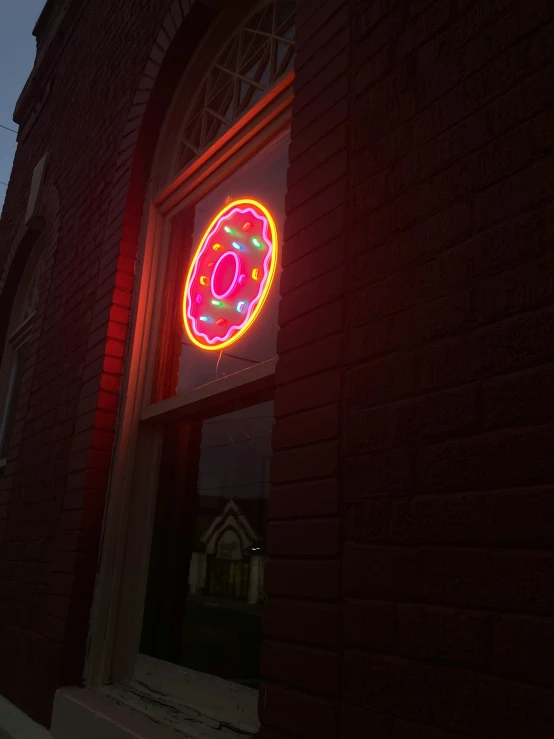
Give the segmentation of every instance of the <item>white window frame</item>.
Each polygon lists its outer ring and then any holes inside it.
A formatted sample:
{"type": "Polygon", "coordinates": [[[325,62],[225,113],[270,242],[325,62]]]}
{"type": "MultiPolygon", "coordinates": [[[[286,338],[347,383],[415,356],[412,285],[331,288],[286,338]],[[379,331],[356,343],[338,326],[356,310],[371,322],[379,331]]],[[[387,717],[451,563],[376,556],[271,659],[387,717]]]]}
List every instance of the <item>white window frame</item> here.
{"type": "MultiPolygon", "coordinates": [[[[139,651],[163,430],[164,424],[204,407],[212,400],[245,390],[249,392],[273,387],[276,357],[203,386],[153,404],[149,402],[155,365],[164,280],[168,259],[170,220],[175,213],[193,204],[290,126],[294,75],[292,71],[212,146],[168,184],[160,188],[159,183],[168,181],[167,173],[174,154],[168,157],[167,140],[175,133],[178,122],[170,113],[161,136],[149,184],[139,248],[131,340],[126,361],[127,371],[121,394],[122,401],[108,490],[103,531],[101,556],[92,609],[84,682],[95,698],[78,697],[66,690],[58,691],[54,707],[53,732],[56,739],[63,739],[64,714],[68,710],[90,711],[87,702],[98,700],[98,691],[111,700],[121,702],[123,689],[127,690],[128,702],[136,711],[144,696],[136,697],[137,680],[165,696],[183,711],[201,710],[213,719],[255,733],[258,727],[257,708],[259,692],[141,655],[139,651]],[[214,704],[214,684],[219,698],[214,704]],[[137,700],[130,700],[129,691],[137,700]]],[[[194,63],[180,84],[183,90],[194,81],[194,63]]]]}

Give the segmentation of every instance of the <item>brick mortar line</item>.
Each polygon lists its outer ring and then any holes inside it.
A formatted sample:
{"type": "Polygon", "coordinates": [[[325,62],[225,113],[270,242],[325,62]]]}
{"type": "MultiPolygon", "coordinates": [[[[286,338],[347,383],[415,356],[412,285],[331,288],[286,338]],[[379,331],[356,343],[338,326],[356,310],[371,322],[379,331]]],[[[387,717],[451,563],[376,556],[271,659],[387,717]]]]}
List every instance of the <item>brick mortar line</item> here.
{"type": "MultiPolygon", "coordinates": [[[[365,362],[367,364],[397,355],[413,354],[417,356],[423,348],[434,347],[441,343],[463,337],[471,338],[485,334],[487,330],[499,325],[510,323],[514,324],[523,318],[532,317],[538,317],[542,314],[553,314],[554,306],[550,304],[500,318],[490,323],[457,329],[445,334],[431,339],[424,343],[421,339],[416,345],[398,349],[377,355],[368,360],[363,358],[349,363],[348,370],[354,369],[360,366],[365,362]]],[[[492,371],[487,371],[476,375],[475,382],[509,374],[530,370],[535,367],[549,366],[552,362],[551,356],[545,355],[540,364],[525,365],[520,362],[526,361],[522,359],[514,369],[503,369],[492,371]]],[[[445,389],[449,387],[458,387],[473,383],[463,382],[459,385],[442,387],[435,390],[430,390],[429,393],[445,389]]],[[[353,328],[363,328],[369,325],[365,324],[353,328]]],[[[382,318],[387,318],[395,314],[388,314],[382,318]]]]}
{"type": "MultiPolygon", "coordinates": [[[[395,240],[409,229],[432,218],[457,205],[466,203],[471,204],[473,222],[475,198],[519,175],[523,172],[535,167],[538,161],[554,158],[554,154],[550,152],[541,156],[536,156],[525,164],[507,174],[494,178],[484,186],[479,188],[468,188],[467,192],[453,198],[425,214],[421,220],[416,219],[402,230],[396,230],[392,232],[392,236],[380,241],[375,248],[385,245],[388,241],[395,240]]],[[[433,178],[446,174],[464,159],[463,158],[446,169],[432,175],[399,194],[385,201],[377,207],[366,211],[364,215],[352,220],[353,225],[367,220],[377,213],[382,213],[398,205],[398,201],[412,194],[423,186],[430,183],[433,178]]],[[[506,218],[513,218],[537,207],[538,204],[546,204],[552,202],[552,197],[544,196],[544,198],[533,202],[526,208],[511,213],[508,217],[504,216],[487,224],[486,230],[488,230],[499,222],[506,218]]],[[[480,232],[475,232],[475,226],[472,221],[471,236],[477,236],[480,232]]],[[[493,145],[494,141],[489,142],[488,146],[493,145]]],[[[477,149],[473,154],[479,153],[477,149]]]]}
{"type": "MultiPolygon", "coordinates": [[[[420,150],[456,127],[484,110],[498,100],[512,92],[524,82],[551,66],[554,66],[554,62],[546,62],[534,70],[522,80],[521,79],[503,90],[499,95],[491,98],[480,106],[472,109],[470,113],[463,116],[435,136],[424,141],[416,151],[420,150]]],[[[382,139],[405,127],[409,127],[412,122],[458,88],[462,88],[471,78],[494,60],[488,60],[487,62],[461,81],[444,91],[436,98],[418,110],[410,120],[402,122],[394,128],[388,129],[387,132],[373,141],[376,147],[382,139]]],[[[389,105],[385,104],[372,112],[376,115],[386,109],[389,105]]],[[[505,52],[500,52],[494,59],[503,57],[505,52]]],[[[388,165],[374,174],[378,174],[389,168],[388,165]]],[[[365,147],[358,153],[366,151],[365,147]]],[[[515,43],[519,43],[524,39],[520,39],[515,43]]],[[[524,120],[531,120],[532,116],[524,120]]],[[[498,136],[505,135],[505,131],[498,136]]],[[[382,81],[381,77],[377,82],[382,81]]]]}
{"type": "MultiPolygon", "coordinates": [[[[514,126],[503,131],[497,135],[489,138],[487,142],[475,148],[468,150],[454,159],[450,160],[446,167],[432,172],[425,178],[418,181],[413,186],[398,192],[385,200],[383,204],[373,209],[371,213],[380,210],[388,203],[394,202],[405,195],[426,184],[435,177],[448,171],[465,160],[477,154],[484,149],[490,148],[494,145],[539,117],[550,112],[554,108],[552,104],[539,112],[517,122],[514,126]]],[[[459,125],[460,121],[431,140],[427,142],[392,164],[385,167],[372,175],[372,178],[390,170],[409,158],[415,152],[420,152],[439,138],[459,125]]],[[[512,172],[488,183],[480,190],[471,190],[473,196],[513,176],[532,165],[529,163],[512,172]]],[[[548,158],[553,153],[549,151],[536,157],[532,161],[548,158]]]]}
{"type": "MultiPolygon", "coordinates": [[[[493,236],[499,227],[498,223],[489,228],[466,236],[462,236],[460,240],[448,243],[445,248],[439,251],[421,254],[419,258],[413,261],[404,263],[400,266],[396,267],[381,278],[363,284],[350,290],[346,295],[353,295],[362,290],[376,286],[381,285],[393,277],[406,273],[411,273],[416,269],[421,269],[447,255],[452,251],[466,246],[472,246],[475,241],[491,232],[493,236]]],[[[507,261],[504,265],[498,266],[489,272],[482,273],[481,282],[494,278],[506,271],[514,268],[527,266],[538,257],[534,255],[521,254],[518,258],[507,261]]],[[[451,285],[420,304],[428,304],[451,294],[451,285]]],[[[470,278],[456,282],[454,286],[469,287],[477,284],[470,278]]],[[[384,245],[374,247],[368,251],[355,253],[354,257],[362,257],[385,247],[384,245]]],[[[521,217],[521,213],[507,217],[499,223],[507,225],[521,217]]],[[[364,325],[372,325],[372,321],[364,325]]],[[[538,209],[536,203],[534,209],[538,209]]],[[[394,239],[395,243],[400,239],[394,239]]]]}

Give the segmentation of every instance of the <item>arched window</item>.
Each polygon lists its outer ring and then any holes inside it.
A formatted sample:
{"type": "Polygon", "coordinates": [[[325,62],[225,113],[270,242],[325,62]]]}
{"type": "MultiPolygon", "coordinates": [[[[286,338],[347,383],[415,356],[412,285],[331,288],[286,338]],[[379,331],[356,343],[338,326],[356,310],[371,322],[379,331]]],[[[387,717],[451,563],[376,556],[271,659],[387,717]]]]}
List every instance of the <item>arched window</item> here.
{"type": "Polygon", "coordinates": [[[177,169],[182,169],[227,131],[252,105],[261,100],[270,89],[292,69],[294,53],[295,21],[295,2],[276,0],[265,4],[253,14],[236,33],[213,63],[193,100],[183,122],[177,169]]]}
{"type": "Polygon", "coordinates": [[[17,407],[17,402],[22,382],[39,294],[39,287],[43,265],[41,245],[36,244],[23,273],[12,308],[8,325],[7,337],[0,366],[0,467],[4,466],[11,432],[17,407]]]}
{"type": "Polygon", "coordinates": [[[290,97],[271,106],[277,91],[294,67],[295,3],[274,0],[254,7],[230,39],[209,48],[221,48],[200,79],[198,88],[183,111],[183,95],[193,84],[189,75],[177,93],[181,114],[177,124],[164,130],[179,132],[173,148],[178,152],[162,180],[169,184],[170,213],[161,217],[167,238],[156,245],[166,266],[156,291],[163,306],[156,328],[150,335],[156,345],[150,412],[163,424],[165,408],[170,400],[180,428],[172,443],[169,425],[164,438],[177,447],[164,457],[163,479],[171,479],[181,465],[188,482],[185,495],[190,512],[174,543],[183,564],[180,585],[168,585],[163,573],[171,566],[167,558],[168,526],[182,515],[172,508],[181,494],[165,483],[157,491],[158,523],[154,533],[142,649],[146,654],[255,688],[259,685],[260,616],[265,598],[263,585],[273,413],[272,378],[275,366],[289,136],[290,97]],[[211,545],[210,531],[225,531],[218,546],[211,545]],[[197,397],[209,388],[209,402],[198,405],[197,397]],[[174,602],[174,606],[161,612],[159,603],[174,602]],[[229,386],[233,387],[234,404],[229,407],[229,386]]]}
{"type": "MultiPolygon", "coordinates": [[[[133,636],[114,640],[109,657],[93,623],[87,675],[106,679],[105,664],[113,665],[108,679],[115,682],[132,678],[164,692],[166,672],[159,659],[192,670],[187,680],[204,681],[198,693],[210,703],[215,676],[231,683],[226,724],[257,732],[256,690],[260,684],[261,615],[265,598],[263,582],[270,487],[269,477],[282,257],[294,71],[295,3],[278,0],[260,3],[238,0],[234,3],[218,3],[211,27],[188,62],[163,125],[149,181],[144,232],[139,249],[138,292],[125,393],[111,477],[111,490],[129,505],[131,526],[124,536],[118,516],[107,513],[104,541],[125,541],[126,553],[120,564],[111,559],[115,546],[104,546],[96,612],[116,610],[117,634],[133,636]],[[119,565],[120,600],[113,600],[113,578],[119,565]],[[160,685],[152,681],[154,664],[164,673],[160,685]],[[140,573],[128,568],[140,560],[140,573]]],[[[192,709],[190,688],[180,685],[173,695],[192,709]]]]}

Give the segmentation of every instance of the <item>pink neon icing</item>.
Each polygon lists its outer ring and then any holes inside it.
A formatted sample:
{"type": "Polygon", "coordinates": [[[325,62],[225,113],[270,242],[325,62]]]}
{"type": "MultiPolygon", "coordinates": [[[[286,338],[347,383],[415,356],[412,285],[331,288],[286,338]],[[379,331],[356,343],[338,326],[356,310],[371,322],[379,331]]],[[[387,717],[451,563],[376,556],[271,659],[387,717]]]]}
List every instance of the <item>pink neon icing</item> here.
{"type": "MultiPolygon", "coordinates": [[[[186,315],[189,323],[189,327],[197,338],[210,345],[226,342],[247,323],[261,298],[270,275],[271,262],[274,251],[269,223],[263,212],[251,206],[240,207],[236,206],[229,211],[222,214],[204,240],[203,247],[197,256],[191,272],[186,299],[186,315]],[[218,300],[223,300],[236,290],[237,294],[232,297],[234,315],[240,319],[240,323],[232,323],[229,327],[227,319],[223,324],[214,311],[215,323],[222,333],[209,335],[203,329],[206,324],[202,325],[192,308],[196,301],[191,296],[198,293],[199,289],[206,291],[207,286],[202,286],[198,277],[199,267],[203,264],[203,274],[207,267],[204,258],[209,249],[212,253],[216,235],[223,252],[213,267],[209,281],[209,293],[218,300]],[[247,261],[243,265],[232,243],[238,236],[224,232],[223,226],[237,215],[248,216],[249,223],[261,222],[261,241],[266,248],[266,253],[262,263],[257,262],[261,279],[254,283],[256,289],[252,297],[244,301],[248,308],[242,312],[238,312],[235,306],[240,302],[245,286],[252,285],[252,280],[241,271],[241,266],[248,274],[252,274],[252,264],[248,264],[248,258],[255,259],[261,255],[261,250],[254,247],[241,251],[247,261]],[[223,262],[230,254],[235,262],[234,276],[226,291],[219,293],[215,290],[215,277],[223,262]]],[[[248,236],[242,243],[250,244],[252,237],[248,236]]],[[[244,223],[243,219],[238,225],[239,230],[244,223]]]]}

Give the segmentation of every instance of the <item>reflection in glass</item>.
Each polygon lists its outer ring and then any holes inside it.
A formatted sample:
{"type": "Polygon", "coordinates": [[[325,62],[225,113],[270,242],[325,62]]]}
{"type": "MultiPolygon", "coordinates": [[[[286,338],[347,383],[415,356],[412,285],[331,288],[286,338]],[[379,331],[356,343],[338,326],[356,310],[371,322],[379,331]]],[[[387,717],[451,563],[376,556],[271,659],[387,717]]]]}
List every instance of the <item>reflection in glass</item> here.
{"type": "MultiPolygon", "coordinates": [[[[173,643],[162,653],[144,630],[142,650],[154,656],[171,659],[184,666],[256,688],[260,679],[261,612],[264,599],[263,585],[273,410],[273,402],[266,402],[224,415],[207,419],[202,424],[194,505],[188,508],[193,525],[184,524],[180,531],[174,524],[159,527],[153,551],[158,553],[157,567],[151,564],[150,579],[156,581],[164,566],[159,550],[175,551],[168,538],[176,537],[184,548],[183,561],[186,565],[174,586],[185,593],[180,614],[172,613],[170,621],[178,615],[179,622],[176,628],[165,630],[172,634],[173,643]]],[[[147,602],[146,625],[167,623],[166,615],[158,613],[165,603],[175,610],[175,599],[163,596],[159,583],[149,583],[149,590],[158,594],[147,602]],[[148,614],[148,609],[158,611],[157,615],[148,614]]],[[[172,495],[190,495],[188,491],[175,490],[172,495]]]]}

